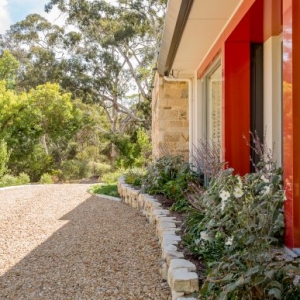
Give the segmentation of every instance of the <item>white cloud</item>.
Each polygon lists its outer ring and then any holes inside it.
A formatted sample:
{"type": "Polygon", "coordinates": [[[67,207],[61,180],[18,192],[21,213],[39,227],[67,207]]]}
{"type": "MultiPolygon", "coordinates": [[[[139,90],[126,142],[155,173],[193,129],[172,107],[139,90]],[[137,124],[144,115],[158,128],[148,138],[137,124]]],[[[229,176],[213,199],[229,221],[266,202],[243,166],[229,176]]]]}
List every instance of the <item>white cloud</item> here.
{"type": "Polygon", "coordinates": [[[8,1],[6,0],[0,0],[0,18],[1,22],[0,23],[0,34],[4,33],[9,27],[11,24],[11,20],[8,9],[8,1]]]}

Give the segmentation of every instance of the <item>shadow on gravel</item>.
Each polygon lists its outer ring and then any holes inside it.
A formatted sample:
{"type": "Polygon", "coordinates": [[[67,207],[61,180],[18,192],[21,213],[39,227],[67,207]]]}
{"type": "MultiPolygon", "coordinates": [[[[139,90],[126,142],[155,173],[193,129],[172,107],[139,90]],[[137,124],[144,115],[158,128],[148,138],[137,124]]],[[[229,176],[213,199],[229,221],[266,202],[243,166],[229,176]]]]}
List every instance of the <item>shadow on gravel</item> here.
{"type": "Polygon", "coordinates": [[[91,197],[60,219],[69,221],[44,242],[3,275],[0,279],[0,299],[153,299],[146,295],[149,289],[153,290],[152,294],[157,294],[157,299],[168,299],[166,295],[166,285],[160,281],[158,273],[158,262],[159,250],[156,245],[156,240],[152,233],[153,229],[138,212],[122,204],[107,200],[100,200],[96,196],[91,197]],[[148,240],[146,245],[139,237],[144,233],[148,240]],[[160,294],[159,290],[165,290],[160,294]]]}

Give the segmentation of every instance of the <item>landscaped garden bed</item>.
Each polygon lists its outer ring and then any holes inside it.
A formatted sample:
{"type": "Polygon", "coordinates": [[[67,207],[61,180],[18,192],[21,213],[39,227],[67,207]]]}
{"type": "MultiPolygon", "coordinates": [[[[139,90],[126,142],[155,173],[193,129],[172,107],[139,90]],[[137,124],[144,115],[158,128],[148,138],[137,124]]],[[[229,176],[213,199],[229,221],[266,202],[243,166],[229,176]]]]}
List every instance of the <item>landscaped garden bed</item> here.
{"type": "Polygon", "coordinates": [[[253,149],[260,156],[260,162],[254,165],[254,172],[242,176],[235,174],[234,170],[218,160],[218,148],[207,148],[199,149],[193,165],[187,163],[179,156],[168,155],[160,158],[148,167],[141,177],[141,172],[134,178],[134,171],[124,178],[127,183],[140,185],[141,192],[151,194],[161,204],[162,208],[167,208],[171,211],[170,215],[181,221],[180,234],[183,240],[177,244],[177,249],[184,252],[185,257],[193,261],[196,266],[200,281],[199,298],[204,299],[300,299],[300,288],[296,283],[299,272],[299,259],[291,257],[287,258],[283,251],[283,239],[284,229],[283,206],[285,199],[285,194],[282,185],[282,178],[281,169],[277,167],[271,153],[264,144],[254,137],[255,142],[253,149]]]}

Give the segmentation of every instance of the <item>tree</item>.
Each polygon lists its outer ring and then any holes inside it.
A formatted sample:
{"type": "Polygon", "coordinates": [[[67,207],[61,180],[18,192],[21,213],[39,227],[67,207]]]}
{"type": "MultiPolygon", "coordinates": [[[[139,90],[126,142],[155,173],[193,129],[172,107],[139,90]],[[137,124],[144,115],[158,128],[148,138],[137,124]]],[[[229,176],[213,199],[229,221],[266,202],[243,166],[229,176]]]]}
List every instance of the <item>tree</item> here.
{"type": "Polygon", "coordinates": [[[5,50],[0,58],[0,81],[5,80],[8,88],[13,88],[15,84],[16,76],[16,71],[17,71],[19,67],[19,63],[11,53],[7,50],[5,50]]]}
{"type": "Polygon", "coordinates": [[[56,5],[66,17],[68,25],[71,25],[72,31],[68,27],[62,28],[51,24],[39,15],[28,15],[25,20],[14,24],[7,33],[0,38],[0,51],[10,49],[17,58],[21,65],[17,86],[18,90],[29,90],[47,82],[57,82],[67,92],[71,92],[73,100],[80,98],[86,103],[99,103],[107,118],[109,126],[96,125],[97,130],[101,130],[111,141],[110,159],[114,162],[118,151],[114,142],[126,134],[136,136],[137,129],[142,127],[149,128],[151,124],[150,117],[151,86],[157,51],[163,23],[163,17],[166,0],[120,0],[116,1],[92,0],[53,0],[45,7],[48,12],[56,5]]]}
{"type": "Polygon", "coordinates": [[[120,0],[113,3],[101,0],[87,1],[89,0],[61,1],[53,0],[45,7],[48,12],[55,4],[67,17],[67,21],[76,30],[67,32],[57,26],[52,25],[43,18],[37,15],[30,15],[25,20],[15,24],[2,38],[2,49],[8,48],[17,55],[23,66],[18,87],[28,89],[47,82],[59,82],[62,87],[72,92],[74,98],[80,97],[86,102],[99,102],[103,107],[111,124],[110,133],[125,132],[133,123],[150,127],[149,110],[144,108],[150,105],[151,96],[152,72],[156,57],[162,25],[165,1],[120,0]]]}
{"type": "Polygon", "coordinates": [[[69,142],[83,126],[82,113],[71,101],[71,94],[63,93],[60,90],[59,85],[47,83],[36,88],[27,93],[18,93],[7,89],[5,81],[0,81],[0,139],[5,140],[10,156],[8,163],[9,169],[15,174],[22,172],[28,173],[33,180],[38,180],[40,175],[48,171],[53,167],[54,159],[52,155],[53,149],[62,151],[67,148],[69,142]]]}

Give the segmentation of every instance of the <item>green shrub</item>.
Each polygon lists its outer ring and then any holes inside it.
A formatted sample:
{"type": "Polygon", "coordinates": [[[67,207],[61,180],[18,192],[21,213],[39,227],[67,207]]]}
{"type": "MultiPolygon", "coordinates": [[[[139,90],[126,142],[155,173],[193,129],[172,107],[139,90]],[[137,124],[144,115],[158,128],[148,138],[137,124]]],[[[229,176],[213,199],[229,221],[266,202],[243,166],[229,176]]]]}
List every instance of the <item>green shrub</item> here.
{"type": "Polygon", "coordinates": [[[166,184],[170,181],[176,179],[179,173],[184,173],[188,172],[189,168],[189,164],[184,161],[182,156],[177,156],[167,155],[162,157],[157,159],[157,160],[147,167],[147,171],[146,175],[143,180],[142,186],[145,191],[150,194],[163,194],[167,191],[164,190],[166,184]]]}
{"type": "Polygon", "coordinates": [[[28,174],[24,173],[20,173],[18,177],[17,176],[17,181],[19,185],[27,184],[30,183],[30,178],[28,174]]]}
{"type": "Polygon", "coordinates": [[[111,171],[111,165],[104,163],[97,162],[91,161],[88,164],[88,168],[90,169],[92,174],[101,177],[102,175],[111,171]]]}
{"type": "Polygon", "coordinates": [[[12,175],[8,174],[4,175],[0,180],[0,186],[3,187],[8,186],[12,186],[17,185],[17,178],[12,175]]]}
{"type": "Polygon", "coordinates": [[[118,180],[121,175],[125,173],[125,170],[123,169],[119,169],[114,172],[107,173],[102,176],[101,180],[103,183],[107,183],[109,184],[113,183],[117,183],[118,180]]]}
{"type": "Polygon", "coordinates": [[[147,167],[146,175],[142,178],[142,189],[146,192],[150,194],[163,194],[166,198],[174,200],[174,203],[172,207],[173,211],[181,211],[186,210],[189,205],[185,198],[185,194],[188,187],[189,181],[194,181],[199,182],[199,175],[190,168],[190,164],[184,161],[183,156],[177,156],[167,155],[160,158],[153,163],[147,167]]]}
{"type": "Polygon", "coordinates": [[[185,242],[193,253],[203,258],[208,265],[208,273],[200,292],[200,299],[300,299],[300,288],[294,284],[295,275],[300,274],[299,267],[299,260],[286,261],[273,249],[282,245],[284,229],[283,206],[285,196],[282,187],[282,170],[277,168],[269,150],[255,138],[254,140],[254,149],[260,158],[260,162],[255,165],[255,173],[247,174],[243,176],[235,175],[233,169],[225,169],[210,177],[207,188],[199,187],[193,189],[193,194],[188,198],[193,207],[186,222],[187,228],[187,234],[185,238],[185,242]]]}
{"type": "Polygon", "coordinates": [[[90,177],[92,175],[92,171],[88,164],[88,162],[75,159],[71,160],[64,161],[61,165],[61,169],[63,173],[63,179],[66,180],[72,180],[86,178],[90,177]]]}
{"type": "Polygon", "coordinates": [[[40,179],[40,183],[45,184],[52,184],[53,182],[52,174],[51,176],[49,173],[46,173],[42,175],[40,179]]]}
{"type": "Polygon", "coordinates": [[[22,173],[18,176],[14,176],[9,174],[4,175],[0,180],[0,187],[13,186],[21,185],[30,183],[30,179],[28,175],[26,173],[22,173]]]}
{"type": "Polygon", "coordinates": [[[125,183],[130,184],[136,186],[141,186],[142,184],[142,180],[146,173],[146,170],[142,168],[135,168],[128,170],[124,175],[125,183]]]}
{"type": "Polygon", "coordinates": [[[57,182],[65,180],[64,179],[63,171],[59,169],[55,170],[52,170],[51,173],[53,181],[53,182],[57,182]]]}

